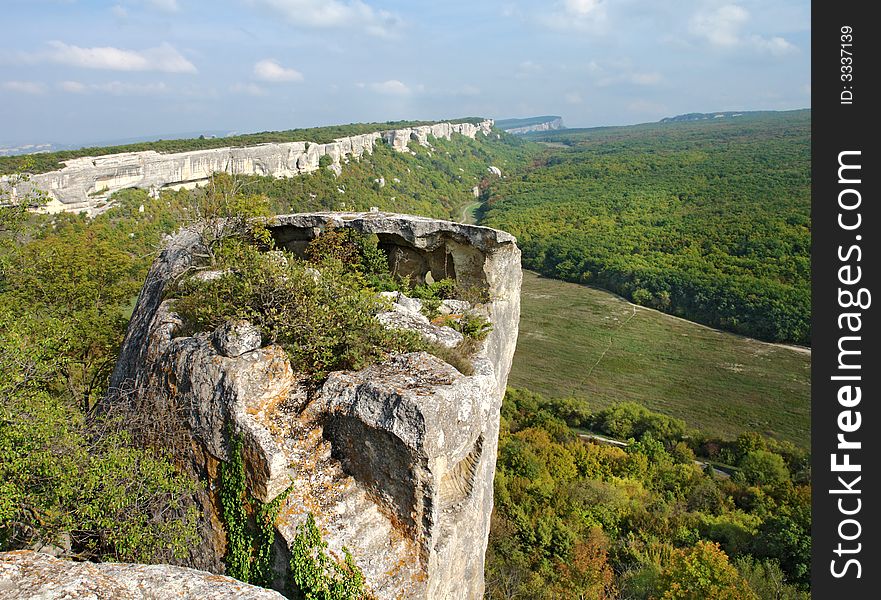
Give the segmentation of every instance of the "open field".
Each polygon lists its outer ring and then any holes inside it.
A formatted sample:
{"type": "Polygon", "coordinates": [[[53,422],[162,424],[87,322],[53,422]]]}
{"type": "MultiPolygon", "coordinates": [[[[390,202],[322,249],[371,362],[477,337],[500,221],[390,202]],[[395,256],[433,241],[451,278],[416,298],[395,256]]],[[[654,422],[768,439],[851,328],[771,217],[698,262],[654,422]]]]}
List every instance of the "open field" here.
{"type": "Polygon", "coordinates": [[[606,291],[543,277],[524,270],[520,335],[509,385],[526,388],[550,396],[574,396],[586,399],[592,409],[627,400],[639,402],[648,408],[684,419],[689,426],[732,437],[743,431],[753,430],[806,447],[810,445],[810,353],[806,349],[785,347],[725,333],[632,304],[606,291]]]}

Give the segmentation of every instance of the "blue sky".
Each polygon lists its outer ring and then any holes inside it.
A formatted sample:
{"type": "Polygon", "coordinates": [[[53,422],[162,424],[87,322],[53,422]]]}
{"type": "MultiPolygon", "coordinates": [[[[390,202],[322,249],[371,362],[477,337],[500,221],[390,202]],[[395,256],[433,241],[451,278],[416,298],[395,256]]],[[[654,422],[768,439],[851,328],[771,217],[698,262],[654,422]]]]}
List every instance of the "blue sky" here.
{"type": "Polygon", "coordinates": [[[108,0],[3,0],[4,34],[0,42],[0,142],[87,143],[150,135],[209,130],[262,131],[350,122],[478,116],[499,118],[551,114],[562,115],[567,126],[595,126],[644,122],[686,112],[801,108],[810,106],[810,2],[805,0],[532,0],[108,0]]]}

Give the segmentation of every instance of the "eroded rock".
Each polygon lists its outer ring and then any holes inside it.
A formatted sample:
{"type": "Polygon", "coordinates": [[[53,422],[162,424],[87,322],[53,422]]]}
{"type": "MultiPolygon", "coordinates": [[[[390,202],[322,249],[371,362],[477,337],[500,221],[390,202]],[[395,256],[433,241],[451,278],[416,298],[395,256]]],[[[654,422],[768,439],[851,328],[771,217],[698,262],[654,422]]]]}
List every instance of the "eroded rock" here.
{"type": "MultiPolygon", "coordinates": [[[[494,326],[471,360],[474,372],[467,376],[437,357],[421,352],[399,355],[356,372],[334,372],[319,387],[294,372],[280,346],[262,346],[245,324],[231,324],[217,331],[184,336],[171,299],[162,301],[167,284],[193,264],[197,238],[185,231],[172,238],[151,269],[135,309],[111,383],[113,389],[144,390],[152,407],[184,415],[195,444],[214,459],[227,460],[230,434],[241,434],[248,489],[266,503],[288,488],[276,526],[284,545],[293,541],[297,526],[311,512],[336,556],[347,546],[365,575],[368,587],[379,598],[482,598],[483,567],[491,514],[500,407],[516,342],[519,314],[520,254],[511,235],[486,228],[410,216],[375,213],[316,213],[276,217],[269,226],[277,245],[298,254],[327,227],[348,227],[378,236],[392,268],[424,282],[427,274],[453,278],[487,300],[478,307],[462,301],[444,301],[445,312],[480,311],[494,326]]],[[[391,308],[378,317],[389,326],[413,329],[428,339],[453,348],[462,340],[462,333],[430,321],[420,312],[421,303],[396,292],[384,294],[391,308]]],[[[204,536],[220,536],[220,531],[205,531],[204,536]]],[[[126,401],[111,394],[107,402],[126,401]]]]}
{"type": "Polygon", "coordinates": [[[46,554],[29,551],[0,552],[0,598],[10,600],[58,599],[73,600],[143,600],[209,598],[216,600],[282,600],[283,596],[277,592],[246,584],[231,578],[193,569],[168,565],[154,565],[78,562],[56,559],[46,554]]]}

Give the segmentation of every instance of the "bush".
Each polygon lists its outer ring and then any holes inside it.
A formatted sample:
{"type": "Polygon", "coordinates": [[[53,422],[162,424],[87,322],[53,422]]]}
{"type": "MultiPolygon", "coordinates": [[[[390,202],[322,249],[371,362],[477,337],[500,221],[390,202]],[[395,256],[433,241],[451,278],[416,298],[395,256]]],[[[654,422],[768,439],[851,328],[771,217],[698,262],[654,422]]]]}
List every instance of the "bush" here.
{"type": "Polygon", "coordinates": [[[192,278],[182,280],[174,291],[177,296],[175,310],[182,316],[190,330],[201,331],[211,330],[230,319],[245,319],[260,327],[265,340],[282,345],[296,368],[321,381],[331,371],[349,369],[356,370],[383,359],[390,354],[418,350],[421,342],[414,332],[388,330],[373,317],[386,308],[386,303],[367,287],[361,274],[347,270],[340,258],[328,258],[322,262],[320,272],[286,252],[261,252],[251,245],[233,242],[227,244],[222,252],[219,267],[228,271],[224,276],[208,281],[192,278]]]}
{"type": "Polygon", "coordinates": [[[306,600],[356,600],[365,596],[363,573],[355,564],[350,552],[344,547],[344,559],[342,564],[327,554],[327,545],[316,525],[313,515],[309,513],[305,522],[299,525],[291,549],[290,569],[293,583],[306,600]]]}

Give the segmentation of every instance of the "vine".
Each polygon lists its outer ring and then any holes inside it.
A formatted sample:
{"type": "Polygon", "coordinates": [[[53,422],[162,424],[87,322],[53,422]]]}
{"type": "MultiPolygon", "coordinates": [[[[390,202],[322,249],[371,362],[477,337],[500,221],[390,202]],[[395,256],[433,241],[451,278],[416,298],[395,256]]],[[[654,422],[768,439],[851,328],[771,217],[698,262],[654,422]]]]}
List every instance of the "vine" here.
{"type": "Polygon", "coordinates": [[[220,465],[220,489],[221,517],[227,537],[227,550],[225,561],[228,575],[245,582],[249,581],[252,548],[251,537],[248,532],[247,524],[245,472],[242,457],[242,438],[240,434],[230,437],[229,460],[220,465]]]}
{"type": "Polygon", "coordinates": [[[327,543],[323,538],[315,523],[314,516],[310,512],[305,522],[298,525],[296,535],[291,548],[290,570],[293,582],[306,600],[358,600],[365,597],[364,576],[355,563],[349,550],[343,546],[344,559],[343,564],[329,556],[327,552],[327,543]]]}
{"type": "Polygon", "coordinates": [[[271,587],[275,575],[273,566],[275,535],[275,521],[287,493],[283,492],[269,503],[264,503],[252,497],[246,488],[244,463],[242,457],[242,435],[230,435],[230,448],[228,461],[220,465],[220,488],[221,518],[227,537],[227,552],[225,558],[228,576],[266,588],[271,587]],[[254,527],[249,527],[249,506],[254,514],[254,527]]]}

